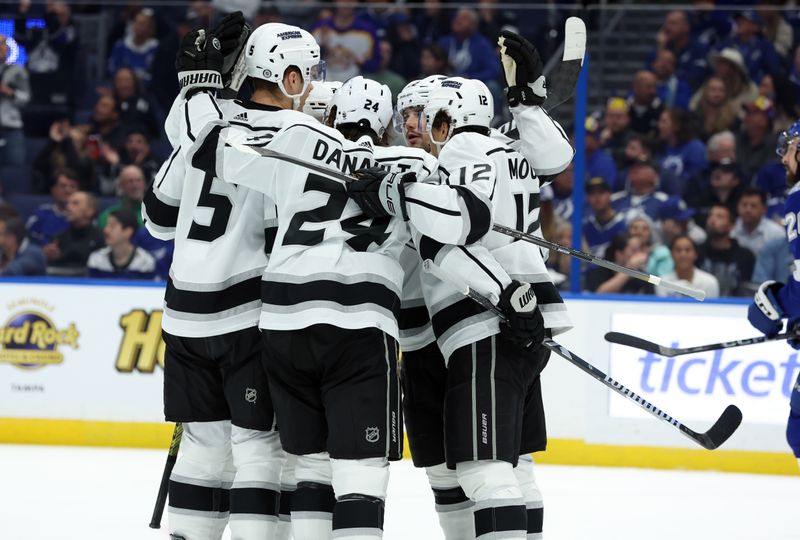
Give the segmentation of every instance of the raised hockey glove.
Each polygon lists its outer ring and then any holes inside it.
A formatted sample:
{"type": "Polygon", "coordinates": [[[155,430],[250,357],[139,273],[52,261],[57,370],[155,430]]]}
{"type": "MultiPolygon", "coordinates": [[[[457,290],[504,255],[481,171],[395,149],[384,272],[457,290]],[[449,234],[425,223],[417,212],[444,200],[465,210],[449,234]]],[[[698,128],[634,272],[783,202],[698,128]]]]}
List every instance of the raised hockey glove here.
{"type": "Polygon", "coordinates": [[[543,65],[537,49],[527,40],[518,34],[506,30],[502,32],[498,42],[500,49],[507,100],[510,107],[521,105],[541,105],[547,97],[546,82],[543,73],[543,65]]]}
{"type": "Polygon", "coordinates": [[[187,98],[193,93],[204,90],[214,90],[223,88],[221,73],[223,62],[223,56],[221,50],[221,43],[217,37],[207,34],[205,30],[201,29],[189,32],[182,39],[176,59],[176,70],[178,74],[180,93],[182,97],[187,98]]]}
{"type": "Polygon", "coordinates": [[[392,173],[380,167],[369,167],[354,172],[357,179],[347,184],[348,196],[353,199],[367,216],[377,218],[392,216],[397,216],[407,221],[408,217],[405,205],[405,190],[404,185],[416,181],[415,173],[392,173]]]}
{"type": "Polygon", "coordinates": [[[220,42],[220,51],[223,57],[223,63],[220,71],[223,77],[223,84],[228,85],[230,81],[232,71],[237,62],[253,29],[247,24],[241,11],[236,11],[225,16],[220,22],[212,31],[212,35],[217,37],[220,42]]]}
{"type": "Polygon", "coordinates": [[[770,280],[762,283],[754,296],[753,302],[748,309],[748,319],[751,325],[768,337],[772,337],[778,334],[782,327],[782,320],[786,315],[778,300],[778,293],[784,284],[770,280]]]}
{"type": "Polygon", "coordinates": [[[501,333],[506,339],[523,348],[538,349],[545,337],[544,319],[537,304],[536,297],[529,283],[522,283],[518,281],[513,281],[510,285],[503,290],[498,301],[498,307],[504,314],[506,318],[506,324],[501,324],[501,333]]]}

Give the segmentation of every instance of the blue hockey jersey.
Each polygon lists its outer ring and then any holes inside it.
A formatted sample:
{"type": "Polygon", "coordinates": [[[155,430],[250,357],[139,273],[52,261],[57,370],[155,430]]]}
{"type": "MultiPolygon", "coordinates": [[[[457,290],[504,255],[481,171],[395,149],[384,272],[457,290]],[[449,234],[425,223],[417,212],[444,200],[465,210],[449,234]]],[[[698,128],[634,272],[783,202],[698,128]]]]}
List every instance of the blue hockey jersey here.
{"type": "Polygon", "coordinates": [[[779,301],[787,316],[791,318],[800,316],[800,184],[797,184],[790,189],[784,206],[785,216],[785,224],[790,248],[793,259],[793,271],[787,283],[779,292],[779,301]]]}

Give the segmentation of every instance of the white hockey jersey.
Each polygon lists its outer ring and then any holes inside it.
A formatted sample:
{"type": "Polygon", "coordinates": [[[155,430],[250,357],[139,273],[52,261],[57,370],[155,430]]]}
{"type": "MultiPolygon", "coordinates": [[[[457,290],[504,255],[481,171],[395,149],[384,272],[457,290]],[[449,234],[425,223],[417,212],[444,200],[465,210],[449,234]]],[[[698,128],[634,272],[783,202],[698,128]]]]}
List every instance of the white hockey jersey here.
{"type": "MultiPolygon", "coordinates": [[[[540,249],[536,246],[491,231],[473,246],[463,247],[443,244],[423,235],[414,233],[422,259],[430,259],[447,271],[456,272],[476,289],[496,302],[502,289],[514,279],[531,283],[548,328],[555,334],[567,330],[571,325],[564,304],[547,271],[540,249]]],[[[541,234],[539,223],[539,181],[533,168],[527,159],[501,142],[475,133],[461,133],[454,136],[444,147],[439,157],[439,170],[443,180],[449,184],[466,185],[473,181],[490,179],[493,187],[491,194],[494,222],[533,234],[541,234]]],[[[454,287],[424,272],[422,276],[422,289],[439,345],[446,359],[455,349],[499,332],[499,319],[462,294],[454,287]]],[[[544,155],[551,164],[561,160],[564,169],[572,158],[572,149],[567,140],[557,141],[548,147],[549,138],[536,151],[544,155]]]]}
{"type": "Polygon", "coordinates": [[[267,139],[274,132],[268,127],[259,127],[268,111],[250,110],[240,102],[222,100],[218,103],[210,94],[200,92],[187,101],[176,100],[168,118],[166,128],[176,148],[160,170],[146,195],[142,208],[143,218],[148,229],[157,239],[175,239],[175,251],[166,290],[162,327],[167,333],[187,337],[200,337],[218,335],[257,325],[261,310],[261,277],[267,262],[265,246],[274,235],[276,223],[274,207],[266,204],[262,194],[225,182],[192,164],[196,161],[213,170],[214,155],[198,155],[192,145],[200,130],[209,121],[225,117],[242,129],[245,137],[267,139]]]}

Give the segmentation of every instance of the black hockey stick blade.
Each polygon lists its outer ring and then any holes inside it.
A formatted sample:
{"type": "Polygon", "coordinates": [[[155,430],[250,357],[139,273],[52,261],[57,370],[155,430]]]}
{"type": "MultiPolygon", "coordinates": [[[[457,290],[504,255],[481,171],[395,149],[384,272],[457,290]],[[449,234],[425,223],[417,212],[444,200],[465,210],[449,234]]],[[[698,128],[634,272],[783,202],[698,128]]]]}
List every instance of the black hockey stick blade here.
{"type": "Polygon", "coordinates": [[[665,347],[632,335],[616,332],[609,332],[604,335],[606,341],[643,350],[664,356],[675,356],[676,349],[669,347],[665,347]]]}
{"type": "Polygon", "coordinates": [[[704,433],[692,433],[697,437],[693,437],[705,448],[711,450],[716,449],[729,439],[732,434],[737,430],[742,421],[743,417],[741,410],[734,405],[729,405],[710,429],[704,433]]]}
{"type": "Polygon", "coordinates": [[[586,44],[586,30],[584,22],[579,17],[569,17],[565,24],[565,39],[562,60],[557,71],[553,77],[552,83],[548,82],[548,95],[541,107],[549,112],[568,100],[573,96],[583,63],[586,44]]]}

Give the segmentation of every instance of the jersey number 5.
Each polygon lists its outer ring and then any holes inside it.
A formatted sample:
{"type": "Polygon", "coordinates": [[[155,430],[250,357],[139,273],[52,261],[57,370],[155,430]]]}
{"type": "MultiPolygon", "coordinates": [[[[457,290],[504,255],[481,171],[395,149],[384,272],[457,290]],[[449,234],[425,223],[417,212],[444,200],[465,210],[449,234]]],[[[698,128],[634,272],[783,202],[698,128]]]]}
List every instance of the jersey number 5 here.
{"type": "MultiPolygon", "coordinates": [[[[325,234],[324,229],[310,230],[302,230],[303,223],[320,223],[340,220],[348,200],[346,189],[341,183],[317,174],[309,173],[304,188],[304,192],[314,191],[329,194],[328,202],[322,206],[308,210],[297,212],[292,218],[283,239],[282,245],[297,245],[312,246],[322,242],[325,234]]],[[[386,231],[389,224],[389,218],[373,219],[370,226],[360,225],[366,219],[364,215],[359,214],[350,218],[340,221],[342,230],[354,236],[345,242],[356,251],[365,251],[373,242],[379,246],[390,236],[386,231]]]]}
{"type": "Polygon", "coordinates": [[[215,182],[222,183],[214,177],[213,173],[209,172],[205,176],[201,192],[198,200],[197,207],[206,207],[212,209],[212,217],[208,225],[201,225],[193,220],[187,238],[200,241],[208,242],[212,242],[225,234],[228,224],[233,206],[232,202],[227,195],[218,193],[212,193],[211,190],[215,182]]]}

